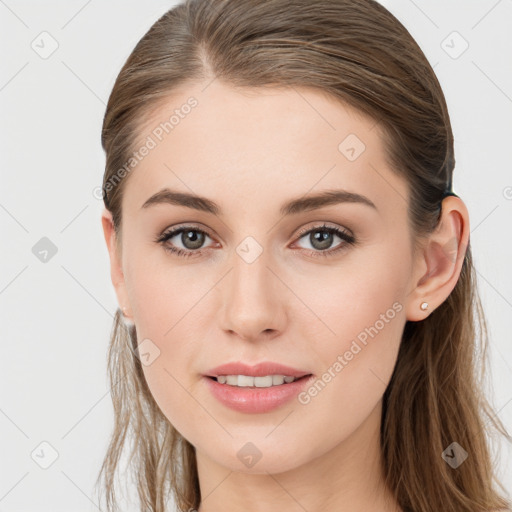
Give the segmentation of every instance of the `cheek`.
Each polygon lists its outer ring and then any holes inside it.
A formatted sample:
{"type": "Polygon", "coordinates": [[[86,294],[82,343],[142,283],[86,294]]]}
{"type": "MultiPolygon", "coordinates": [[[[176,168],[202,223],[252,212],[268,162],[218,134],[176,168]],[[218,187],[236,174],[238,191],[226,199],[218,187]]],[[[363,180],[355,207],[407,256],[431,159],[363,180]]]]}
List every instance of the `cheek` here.
{"type": "Polygon", "coordinates": [[[298,396],[298,402],[302,406],[300,414],[305,418],[305,423],[311,422],[321,424],[326,439],[346,439],[360,426],[379,403],[391,378],[396,362],[405,320],[404,315],[405,309],[399,300],[395,300],[394,287],[390,285],[386,293],[381,289],[378,294],[366,292],[364,288],[359,288],[352,301],[339,292],[330,298],[338,298],[338,305],[325,306],[333,313],[325,316],[330,328],[336,333],[318,338],[312,346],[315,354],[310,357],[321,362],[317,367],[316,380],[298,396]]]}
{"type": "Polygon", "coordinates": [[[338,268],[316,271],[314,278],[302,279],[300,284],[296,282],[295,289],[300,290],[300,298],[309,309],[309,319],[313,318],[311,311],[316,317],[324,325],[322,338],[318,338],[318,333],[310,340],[321,339],[332,339],[328,346],[336,346],[336,349],[348,348],[352,339],[359,338],[363,342],[370,337],[369,329],[378,340],[395,340],[400,338],[400,333],[403,326],[401,311],[403,311],[408,280],[409,264],[406,257],[398,258],[392,247],[382,246],[377,250],[362,251],[347,258],[338,268]]]}
{"type": "Polygon", "coordinates": [[[379,258],[366,258],[362,253],[352,265],[346,264],[347,271],[342,269],[337,277],[331,275],[331,279],[316,283],[323,291],[319,293],[319,288],[308,288],[305,292],[311,306],[329,329],[322,337],[309,337],[315,340],[314,347],[322,362],[322,371],[315,382],[298,398],[309,414],[323,416],[326,421],[328,417],[334,433],[342,425],[348,432],[362,421],[381,399],[393,372],[405,323],[405,302],[409,263],[405,256],[400,262],[392,248],[384,248],[379,253],[379,258]]]}
{"type": "Polygon", "coordinates": [[[191,397],[190,386],[199,371],[195,365],[196,357],[205,347],[201,343],[204,332],[203,326],[211,323],[213,319],[206,320],[204,312],[205,295],[216,282],[206,270],[204,279],[199,278],[192,268],[173,266],[169,261],[162,263],[163,258],[158,258],[158,264],[152,266],[149,258],[132,259],[127,268],[126,277],[129,284],[130,302],[136,322],[137,341],[139,345],[143,372],[153,397],[164,414],[179,432],[190,432],[189,417],[185,412],[191,408],[191,397]]]}
{"type": "MultiPolygon", "coordinates": [[[[127,265],[126,279],[129,285],[130,302],[137,326],[145,336],[149,337],[153,336],[158,339],[172,336],[173,329],[178,325],[182,318],[185,323],[189,321],[188,313],[200,300],[209,281],[213,281],[206,271],[202,271],[206,279],[199,278],[193,268],[182,263],[177,263],[173,256],[166,254],[163,248],[151,246],[146,250],[139,250],[133,253],[127,265]]],[[[141,241],[140,246],[144,246],[141,241]]]]}

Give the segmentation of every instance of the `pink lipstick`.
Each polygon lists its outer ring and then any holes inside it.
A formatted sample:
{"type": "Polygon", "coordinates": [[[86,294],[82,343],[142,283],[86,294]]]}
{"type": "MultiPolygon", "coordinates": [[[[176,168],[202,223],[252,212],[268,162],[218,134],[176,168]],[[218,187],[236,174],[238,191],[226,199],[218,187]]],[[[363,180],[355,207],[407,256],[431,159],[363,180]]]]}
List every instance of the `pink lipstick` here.
{"type": "Polygon", "coordinates": [[[314,376],[310,372],[271,362],[265,362],[252,366],[239,362],[232,362],[211,369],[203,376],[212,394],[217,400],[230,409],[246,413],[265,413],[276,409],[296,397],[312,380],[314,376]]]}

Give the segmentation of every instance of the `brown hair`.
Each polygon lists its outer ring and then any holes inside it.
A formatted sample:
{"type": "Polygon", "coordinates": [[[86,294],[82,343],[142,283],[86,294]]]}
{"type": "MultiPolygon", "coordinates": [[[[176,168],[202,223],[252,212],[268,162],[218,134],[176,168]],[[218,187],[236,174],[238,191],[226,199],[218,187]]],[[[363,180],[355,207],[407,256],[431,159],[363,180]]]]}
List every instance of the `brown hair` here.
{"type": "MultiPolygon", "coordinates": [[[[374,0],[189,0],[167,11],[140,40],[119,73],[108,102],[102,130],[102,144],[107,156],[103,182],[105,206],[112,212],[117,235],[121,234],[121,201],[126,179],[126,165],[150,112],[156,111],[174,89],[188,83],[218,79],[235,87],[308,87],[325,93],[373,118],[381,131],[392,168],[409,183],[409,219],[415,244],[438,225],[445,190],[450,190],[455,162],[452,130],[443,92],[430,64],[408,31],[392,14],[374,0]]],[[[493,487],[497,483],[487,437],[492,428],[511,439],[488,402],[484,393],[487,338],[485,320],[478,294],[470,248],[468,244],[458,282],[449,297],[423,321],[406,323],[394,373],[383,397],[381,436],[386,482],[404,511],[425,512],[486,512],[511,506],[493,487]],[[444,461],[441,453],[455,440],[469,453],[468,459],[455,470],[444,461]]],[[[117,509],[113,482],[125,447],[129,449],[129,465],[137,482],[137,490],[143,510],[163,512],[168,498],[173,496],[180,511],[198,508],[201,501],[194,447],[177,432],[159,409],[146,383],[139,360],[135,328],[126,329],[117,310],[112,332],[108,365],[115,416],[114,430],[98,479],[103,475],[109,511],[117,509]]]]}

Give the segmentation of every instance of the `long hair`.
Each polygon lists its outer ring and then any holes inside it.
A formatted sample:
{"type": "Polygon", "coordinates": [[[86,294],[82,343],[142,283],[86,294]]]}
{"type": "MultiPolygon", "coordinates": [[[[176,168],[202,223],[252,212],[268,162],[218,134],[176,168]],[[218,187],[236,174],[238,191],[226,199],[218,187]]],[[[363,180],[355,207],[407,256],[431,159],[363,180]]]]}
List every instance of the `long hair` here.
{"type": "MultiPolygon", "coordinates": [[[[112,213],[115,230],[120,240],[122,219],[121,200],[130,169],[125,166],[138,145],[145,121],[163,104],[173,90],[188,83],[218,79],[234,87],[306,87],[321,91],[369,116],[380,127],[391,168],[408,183],[410,194],[408,218],[415,243],[436,228],[440,219],[442,198],[451,187],[455,161],[452,129],[445,99],[434,71],[407,29],[386,9],[374,0],[187,0],[162,15],[137,44],[118,75],[105,110],[101,141],[107,157],[103,183],[105,207],[112,213]]],[[[467,246],[459,279],[450,296],[423,321],[406,323],[394,372],[382,399],[381,440],[386,483],[405,512],[487,512],[511,507],[500,492],[490,445],[492,431],[511,439],[486,398],[487,330],[478,292],[470,245],[467,246]],[[456,441],[469,455],[455,470],[441,454],[456,441]]],[[[146,383],[138,356],[135,327],[125,327],[117,310],[107,359],[114,410],[114,429],[96,484],[102,478],[108,511],[118,510],[114,478],[120,469],[122,453],[126,452],[142,510],[164,512],[169,498],[174,500],[180,512],[198,508],[201,501],[194,447],[176,431],[158,407],[146,383]]]]}

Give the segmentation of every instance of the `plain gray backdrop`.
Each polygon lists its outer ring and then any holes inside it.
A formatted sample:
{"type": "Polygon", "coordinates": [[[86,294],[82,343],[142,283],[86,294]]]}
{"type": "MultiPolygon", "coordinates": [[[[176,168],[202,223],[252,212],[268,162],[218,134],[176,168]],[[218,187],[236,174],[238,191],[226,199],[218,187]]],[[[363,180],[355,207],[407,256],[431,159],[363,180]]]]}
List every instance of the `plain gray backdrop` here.
{"type": "MultiPolygon", "coordinates": [[[[92,487],[107,446],[113,417],[106,371],[106,357],[112,320],[118,302],[110,281],[108,256],[99,219],[103,205],[99,194],[105,161],[100,142],[101,125],[107,100],[119,70],[141,36],[175,2],[156,0],[151,2],[110,0],[68,1],[0,0],[0,28],[2,51],[0,74],[1,158],[0,221],[2,232],[0,303],[2,330],[0,405],[0,512],[29,511],[73,512],[99,511],[92,487]]],[[[478,272],[479,287],[491,329],[489,398],[508,429],[512,431],[512,274],[509,267],[512,260],[512,153],[512,0],[453,1],[387,0],[382,2],[409,29],[431,62],[445,92],[454,131],[456,160],[454,191],[465,200],[470,214],[472,247],[478,272]]],[[[511,447],[504,443],[494,446],[501,456],[500,475],[507,489],[512,489],[511,447]]]]}

